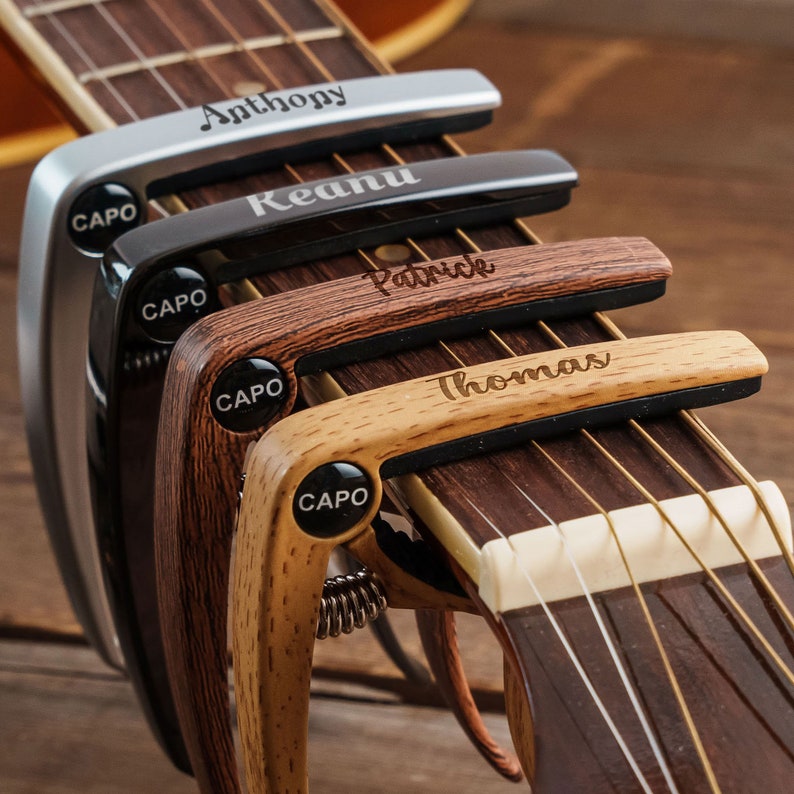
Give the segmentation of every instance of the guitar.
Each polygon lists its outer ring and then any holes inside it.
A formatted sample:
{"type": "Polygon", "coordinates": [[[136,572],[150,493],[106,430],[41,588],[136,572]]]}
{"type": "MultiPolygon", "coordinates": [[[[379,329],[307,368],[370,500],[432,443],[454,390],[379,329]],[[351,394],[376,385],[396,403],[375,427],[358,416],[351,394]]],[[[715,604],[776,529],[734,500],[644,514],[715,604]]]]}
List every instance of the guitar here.
{"type": "MultiPolygon", "coordinates": [[[[230,94],[236,81],[258,79],[266,86],[367,73],[380,67],[358,39],[344,35],[344,25],[330,8],[303,3],[280,4],[284,17],[278,19],[269,3],[261,6],[265,21],[255,19],[245,30],[280,42],[241,58],[236,54],[242,44],[233,29],[207,14],[205,25],[225,30],[229,51],[206,71],[201,61],[140,69],[140,53],[112,58],[96,30],[108,9],[74,8],[62,13],[91,63],[63,37],[46,14],[20,20],[14,5],[5,1],[2,6],[7,26],[25,44],[40,71],[60,87],[71,114],[86,129],[95,129],[172,109],[181,101],[192,104],[230,94]],[[61,61],[32,35],[36,29],[46,32],[62,56],[61,61]],[[292,39],[284,34],[291,29],[316,32],[292,39]],[[122,66],[108,72],[111,61],[122,66]]],[[[682,418],[650,423],[649,430],[709,490],[744,482],[746,475],[698,423],[682,418]]],[[[642,501],[619,468],[605,464],[589,445],[574,437],[552,442],[554,456],[576,480],[586,480],[589,493],[600,503],[613,506],[642,501]]],[[[554,469],[539,451],[508,456],[506,465],[514,481],[533,491],[558,522],[587,509],[568,480],[554,469]]],[[[636,431],[623,428],[605,434],[649,492],[664,498],[690,492],[691,485],[672,473],[669,464],[636,431]]],[[[127,31],[150,30],[147,55],[184,52],[185,35],[199,25],[195,17],[169,26],[149,7],[132,9],[120,2],[112,12],[127,31]]],[[[600,318],[555,324],[511,335],[510,346],[524,350],[608,338],[617,332],[600,318]]],[[[466,525],[475,526],[483,520],[467,501],[467,483],[483,483],[482,468],[463,464],[428,473],[423,480],[466,525]]],[[[473,247],[494,248],[524,243],[528,234],[518,226],[471,231],[466,237],[422,241],[420,249],[432,258],[453,254],[473,247]]],[[[368,367],[354,367],[333,373],[337,382],[350,393],[403,378],[388,364],[373,371],[368,367]]],[[[522,510],[504,496],[512,492],[497,470],[488,472],[490,499],[477,507],[488,515],[494,502],[496,518],[508,526],[522,510]]],[[[505,355],[503,347],[486,339],[462,346],[455,353],[466,362],[505,355]]],[[[737,708],[729,727],[744,736],[749,704],[730,687],[731,698],[722,689],[716,695],[737,708]]],[[[390,153],[367,152],[347,159],[356,169],[387,164],[390,153]]],[[[405,158],[445,154],[449,141],[435,146],[400,147],[399,154],[405,158]]],[[[422,355],[431,371],[447,370],[452,363],[446,353],[431,350],[422,355]]],[[[747,752],[753,777],[770,767],[755,744],[747,752]]],[[[184,196],[190,207],[224,197],[227,193],[221,189],[184,196]]],[[[695,586],[694,603],[714,603],[707,587],[695,586]]],[[[277,292],[281,286],[277,281],[259,285],[262,293],[277,292]]],[[[257,185],[264,189],[279,183],[277,178],[265,176],[257,185]]],[[[313,277],[314,267],[300,270],[305,279],[326,278],[326,273],[313,277]]],[[[242,22],[242,11],[236,6],[227,12],[235,22],[242,22]]],[[[749,575],[740,569],[736,577],[750,590],[749,575]]],[[[297,167],[302,178],[311,178],[312,166],[297,167]]],[[[738,634],[725,640],[741,647],[745,640],[738,634]]],[[[554,663],[543,668],[543,676],[558,673],[554,663]]],[[[109,40],[119,35],[115,28],[107,27],[109,40]]],[[[782,697],[790,710],[790,693],[782,697]]],[[[175,14],[185,8],[176,3],[175,14]]],[[[791,758],[783,752],[783,765],[791,758]]]]}

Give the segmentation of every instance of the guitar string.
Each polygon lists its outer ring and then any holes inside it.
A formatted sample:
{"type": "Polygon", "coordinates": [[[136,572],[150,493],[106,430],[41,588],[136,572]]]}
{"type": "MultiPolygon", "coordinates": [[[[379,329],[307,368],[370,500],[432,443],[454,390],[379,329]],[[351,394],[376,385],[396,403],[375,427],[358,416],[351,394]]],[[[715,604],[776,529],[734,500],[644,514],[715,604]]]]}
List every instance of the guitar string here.
{"type": "Polygon", "coordinates": [[[599,695],[583,664],[576,653],[564,631],[540,592],[529,571],[521,565],[510,540],[482,510],[467,497],[464,497],[472,509],[501,537],[506,540],[518,562],[520,574],[524,577],[532,590],[538,603],[545,615],[594,704],[601,715],[637,780],[644,791],[653,794],[649,785],[632,752],[599,695]]]}
{"type": "Polygon", "coordinates": [[[94,0],[90,3],[119,37],[129,48],[136,58],[152,76],[174,102],[180,110],[186,110],[188,106],[171,85],[162,75],[159,70],[149,64],[144,53],[104,4],[94,0]]]}
{"type": "MultiPolygon", "coordinates": [[[[758,507],[763,514],[774,535],[777,544],[786,562],[790,572],[794,575],[794,555],[784,539],[784,533],[777,520],[773,515],[761,490],[758,481],[745,469],[728,449],[694,413],[685,410],[678,412],[679,418],[708,446],[739,480],[743,484],[751,491],[758,507]]],[[[621,340],[626,338],[620,329],[607,317],[600,313],[595,313],[595,317],[605,330],[621,340]]]]}
{"type": "MultiPolygon", "coordinates": [[[[185,51],[189,53],[194,49],[187,38],[179,27],[163,9],[161,5],[151,0],[145,0],[146,4],[183,47],[185,51]]],[[[212,59],[204,58],[201,61],[203,68],[210,78],[224,94],[229,94],[229,87],[225,84],[212,66],[212,59]]]]}
{"type": "MultiPolygon", "coordinates": [[[[565,534],[557,521],[552,518],[530,495],[506,474],[506,478],[511,484],[526,500],[555,530],[574,573],[611,658],[655,756],[657,762],[670,790],[674,793],[678,791],[667,762],[659,743],[659,738],[650,724],[645,710],[621,660],[613,640],[604,623],[603,618],[587,585],[583,574],[565,534]]],[[[518,551],[512,543],[508,541],[516,559],[520,563],[518,551]]],[[[629,576],[633,578],[629,570],[629,576]]]]}
{"type": "Polygon", "coordinates": [[[724,445],[702,421],[699,417],[686,411],[682,418],[700,437],[710,449],[723,458],[740,479],[752,492],[767,521],[773,528],[778,544],[784,552],[790,571],[794,574],[794,557],[782,538],[782,532],[768,506],[758,483],[724,445]]]}
{"type": "MultiPolygon", "coordinates": [[[[649,724],[647,716],[613,641],[607,629],[565,535],[559,524],[507,474],[503,474],[504,478],[555,530],[585,598],[613,664],[649,744],[659,767],[671,791],[677,792],[677,788],[653,728],[649,724]]],[[[521,573],[527,580],[578,674],[612,731],[614,725],[611,718],[607,719],[608,710],[601,700],[581,661],[573,650],[562,629],[558,624],[530,573],[523,564],[518,550],[511,539],[467,497],[464,497],[468,503],[509,545],[521,573]]],[[[702,743],[692,721],[688,719],[687,724],[697,752],[709,779],[713,778],[710,765],[702,749],[702,743]]],[[[467,366],[466,362],[446,345],[442,345],[458,366],[467,366]]],[[[576,481],[562,468],[561,471],[572,484],[576,481]]],[[[628,575],[633,583],[634,577],[624,557],[628,575]]],[[[545,452],[535,441],[531,442],[541,453],[545,452]]],[[[681,702],[685,716],[690,713],[685,704],[681,702]]],[[[595,499],[587,495],[588,500],[595,504],[595,499]]],[[[718,787],[712,786],[713,793],[719,791],[718,787]]],[[[676,694],[681,690],[673,686],[676,694]]]]}
{"type": "MultiPolygon", "coordinates": [[[[700,567],[715,584],[730,605],[756,638],[784,676],[794,684],[791,671],[746,613],[684,538],[673,523],[660,503],[647,489],[642,489],[643,497],[654,506],[663,521],[670,526],[700,567]]],[[[702,499],[749,565],[751,558],[731,529],[708,493],[689,472],[633,419],[628,423],[653,450],[674,468],[702,499]]],[[[579,432],[604,455],[631,484],[636,486],[637,480],[621,465],[584,429],[579,432]]],[[[695,726],[688,716],[688,710],[684,702],[678,700],[685,711],[685,717],[695,744],[708,775],[713,778],[706,756],[701,752],[702,744],[696,733],[691,733],[695,726]]],[[[778,594],[762,573],[759,579],[785,619],[787,611],[778,594]]],[[[567,346],[542,320],[537,324],[560,349],[567,346]]],[[[502,338],[491,332],[494,339],[512,356],[517,355],[502,338]]],[[[459,366],[466,365],[451,349],[447,348],[448,353],[459,366]]],[[[574,479],[563,467],[558,468],[573,484],[574,479]]],[[[761,572],[753,560],[750,567],[756,574],[761,572]]],[[[536,504],[514,483],[515,487],[537,508],[536,504]]],[[[593,496],[582,491],[593,504],[597,504],[593,496]]],[[[540,452],[549,456],[537,443],[533,442],[540,452]]],[[[649,629],[655,634],[655,626],[649,622],[649,629]]],[[[627,571],[633,582],[633,575],[627,565],[627,571]]],[[[780,536],[770,526],[776,539],[780,536]]]]}
{"type": "Polygon", "coordinates": [[[623,465],[586,430],[580,431],[619,473],[652,505],[659,516],[675,533],[688,552],[696,561],[704,573],[763,648],[790,684],[794,686],[794,672],[788,667],[763,634],[712,569],[705,563],[697,552],[680,532],[660,502],[623,465]]]}
{"type": "MultiPolygon", "coordinates": [[[[763,588],[775,604],[781,616],[791,629],[794,629],[794,617],[784,603],[777,591],[741,542],[729,526],[724,516],[714,502],[711,496],[683,465],[674,459],[645,428],[640,425],[635,419],[630,419],[629,426],[639,434],[647,444],[675,470],[677,474],[689,484],[700,496],[707,503],[710,510],[734,546],[739,552],[763,588]]],[[[773,522],[769,527],[781,552],[788,550],[773,522]]]]}
{"type": "MultiPolygon", "coordinates": [[[[638,598],[649,629],[653,637],[686,724],[713,791],[719,791],[718,786],[695,725],[666,654],[644,599],[637,584],[609,514],[583,487],[576,482],[572,475],[536,442],[532,441],[533,446],[592,504],[603,516],[607,522],[620,552],[621,558],[638,598]]],[[[659,503],[649,492],[643,491],[645,498],[657,507],[663,520],[675,533],[706,572],[711,572],[696,555],[659,503]]],[[[766,642],[764,637],[758,631],[754,630],[756,637],[764,646],[783,673],[791,683],[790,673],[782,661],[766,642]]],[[[513,482],[513,486],[540,514],[560,531],[558,524],[519,486],[513,482]]],[[[753,624],[742,610],[723,589],[723,594],[730,602],[741,618],[753,629],[753,624]]],[[[487,518],[467,497],[467,502],[504,538],[510,542],[509,538],[497,529],[493,521],[487,518]]],[[[578,576],[583,594],[590,601],[588,592],[582,578],[578,576]]],[[[465,363],[450,350],[458,365],[465,366],[465,363]]],[[[618,471],[632,480],[627,472],[621,466],[618,471]]],[[[567,555],[571,560],[571,555],[566,550],[567,555]]],[[[591,603],[591,610],[595,609],[591,603]]]]}
{"type": "MultiPolygon", "coordinates": [[[[695,477],[678,461],[646,430],[634,419],[629,419],[626,424],[637,433],[653,452],[660,457],[700,496],[731,542],[740,554],[758,581],[778,608],[781,616],[791,629],[794,629],[794,618],[771,583],[730,527],[724,516],[709,493],[695,477]]],[[[549,338],[562,349],[568,347],[561,338],[550,329],[546,323],[541,321],[537,324],[549,338]]],[[[788,548],[782,538],[782,532],[774,520],[768,525],[781,552],[788,548]]]]}
{"type": "MultiPolygon", "coordinates": [[[[587,499],[604,515],[608,523],[618,545],[623,562],[641,605],[642,610],[659,652],[675,696],[713,792],[720,791],[695,725],[668,660],[649,612],[637,585],[614,528],[611,518],[592,496],[583,489],[563,466],[557,463],[551,457],[536,441],[532,443],[587,499]]],[[[748,626],[784,675],[791,681],[791,673],[783,662],[732,597],[718,583],[723,594],[737,613],[748,626]]],[[[662,518],[671,528],[705,572],[713,578],[713,574],[685,540],[659,503],[646,489],[642,495],[655,506],[662,518]]],[[[513,482],[505,475],[521,495],[560,532],[559,527],[520,486],[513,482]]],[[[581,576],[577,573],[583,594],[587,599],[592,611],[596,610],[581,576]]],[[[483,515],[482,511],[475,507],[469,498],[465,500],[480,513],[492,528],[496,529],[494,522],[483,515]]],[[[450,355],[459,366],[465,366],[465,362],[451,350],[447,348],[450,355]]],[[[717,513],[719,513],[707,493],[706,503],[717,513]]],[[[550,338],[556,339],[559,345],[564,348],[563,342],[550,332],[550,338]]],[[[582,434],[591,441],[595,441],[587,431],[581,430],[582,434]]],[[[628,473],[623,467],[619,467],[619,472],[628,478],[628,473]]],[[[516,355],[503,341],[509,354],[516,355]]],[[[566,546],[566,553],[574,565],[571,555],[566,546]]],[[[661,449],[654,440],[653,448],[661,449]]],[[[729,532],[732,539],[736,542],[734,534],[729,532]]],[[[604,452],[603,448],[598,444],[598,450],[604,452]]],[[[629,478],[633,485],[635,479],[629,478]]],[[[501,537],[507,537],[500,532],[501,537]]]]}
{"type": "Polygon", "coordinates": [[[627,574],[658,653],[676,701],[713,792],[719,789],[713,770],[693,717],[687,704],[686,699],[660,636],[644,595],[633,573],[612,517],[603,505],[599,502],[542,446],[533,440],[532,444],[538,451],[562,476],[566,478],[603,518],[607,525],[618,550],[622,564],[627,574]]]}
{"type": "MultiPolygon", "coordinates": [[[[595,439],[589,431],[581,429],[580,433],[636,489],[651,503],[658,514],[670,526],[705,573],[720,591],[727,598],[734,609],[778,666],[787,679],[794,684],[794,674],[777,653],[755,624],[730,594],[711,568],[704,563],[670,520],[660,502],[643,485],[641,491],[639,480],[595,439]]],[[[754,560],[750,563],[751,557],[734,533],[730,530],[726,521],[710,495],[685,468],[642,428],[636,420],[630,419],[627,424],[638,432],[651,449],[675,470],[696,492],[705,503],[710,512],[726,533],[729,539],[745,560],[761,585],[778,608],[785,622],[790,624],[790,615],[778,593],[758,567],[754,560]]],[[[539,326],[543,328],[547,335],[562,348],[566,347],[565,343],[540,320],[539,326]]],[[[778,535],[770,525],[773,537],[778,535]]]]}
{"type": "MultiPolygon", "coordinates": [[[[42,15],[55,29],[89,69],[93,74],[100,74],[97,65],[62,22],[55,12],[50,11],[42,15]]],[[[108,79],[100,75],[98,80],[108,91],[130,117],[131,121],[139,121],[140,117],[123,96],[108,79]]],[[[32,0],[37,8],[42,6],[41,0],[32,0]]]]}

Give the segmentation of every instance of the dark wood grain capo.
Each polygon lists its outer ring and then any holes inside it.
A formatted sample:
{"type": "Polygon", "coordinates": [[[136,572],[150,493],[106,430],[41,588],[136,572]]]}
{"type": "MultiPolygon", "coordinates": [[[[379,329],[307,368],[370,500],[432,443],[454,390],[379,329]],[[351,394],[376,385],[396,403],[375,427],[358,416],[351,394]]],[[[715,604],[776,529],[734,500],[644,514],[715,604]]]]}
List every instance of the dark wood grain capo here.
{"type": "MultiPolygon", "coordinates": [[[[176,343],[166,375],[158,434],[155,521],[158,585],[166,657],[177,707],[195,773],[206,791],[237,791],[227,683],[226,621],[229,565],[240,475],[247,446],[268,426],[292,412],[299,392],[299,376],[319,372],[345,362],[377,357],[393,350],[417,347],[431,339],[465,335],[484,328],[502,328],[535,319],[567,316],[649,300],[662,294],[671,269],[665,255],[643,238],[608,238],[507,249],[370,272],[228,309],[196,322],[176,343]]],[[[428,591],[426,604],[435,608],[467,608],[447,593],[428,591]]],[[[431,653],[438,680],[462,679],[439,665],[452,664],[448,655],[431,653]]],[[[395,586],[399,568],[380,573],[395,586]]],[[[483,748],[485,734],[473,728],[483,748]]],[[[416,607],[416,584],[411,603],[416,607]]]]}

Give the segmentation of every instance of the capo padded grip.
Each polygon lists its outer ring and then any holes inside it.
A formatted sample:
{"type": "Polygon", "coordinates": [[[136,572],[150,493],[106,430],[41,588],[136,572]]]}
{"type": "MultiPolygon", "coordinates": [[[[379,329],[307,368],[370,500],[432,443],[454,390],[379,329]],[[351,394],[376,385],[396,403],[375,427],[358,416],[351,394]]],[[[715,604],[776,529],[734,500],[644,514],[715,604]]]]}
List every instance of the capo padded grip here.
{"type": "MultiPolygon", "coordinates": [[[[311,666],[313,617],[318,609],[320,571],[333,546],[347,542],[367,528],[373,509],[363,512],[352,526],[329,506],[326,519],[340,530],[335,536],[311,537],[299,527],[298,493],[324,465],[345,460],[366,474],[379,494],[379,470],[385,461],[421,449],[570,411],[618,403],[636,404],[636,400],[672,391],[692,389],[760,377],[767,369],[764,357],[743,335],[733,332],[702,332],[600,343],[493,362],[340,399],[288,417],[263,436],[251,454],[241,508],[233,596],[234,643],[239,722],[250,791],[284,791],[286,779],[300,791],[307,785],[307,713],[298,713],[308,702],[308,670],[311,666]],[[280,677],[289,671],[277,657],[286,650],[302,654],[288,657],[296,676],[290,681],[280,677]],[[287,574],[303,571],[305,580],[286,581],[287,574]],[[280,609],[289,617],[280,623],[280,609]]],[[[479,549],[462,527],[440,526],[431,530],[468,577],[477,585],[479,549]]],[[[321,506],[324,498],[313,494],[306,503],[321,506]]],[[[326,505],[334,505],[333,492],[326,490],[326,505]]]]}
{"type": "MultiPolygon", "coordinates": [[[[672,268],[663,253],[644,238],[607,238],[500,250],[363,274],[234,307],[199,321],[175,345],[166,377],[158,436],[155,518],[158,596],[168,669],[178,713],[196,777],[211,791],[237,790],[226,672],[226,626],[229,565],[238,482],[246,447],[261,434],[261,429],[238,432],[223,427],[212,414],[213,388],[226,369],[241,359],[264,358],[274,362],[285,375],[284,401],[271,423],[291,412],[298,390],[297,374],[422,343],[443,333],[469,333],[483,328],[624,305],[661,294],[672,268]]],[[[405,582],[413,599],[418,601],[416,582],[405,582]]],[[[439,593],[434,606],[449,605],[451,599],[439,593]]],[[[455,609],[466,608],[463,599],[456,599],[455,609]]],[[[388,577],[394,590],[398,585],[393,574],[388,577]]]]}

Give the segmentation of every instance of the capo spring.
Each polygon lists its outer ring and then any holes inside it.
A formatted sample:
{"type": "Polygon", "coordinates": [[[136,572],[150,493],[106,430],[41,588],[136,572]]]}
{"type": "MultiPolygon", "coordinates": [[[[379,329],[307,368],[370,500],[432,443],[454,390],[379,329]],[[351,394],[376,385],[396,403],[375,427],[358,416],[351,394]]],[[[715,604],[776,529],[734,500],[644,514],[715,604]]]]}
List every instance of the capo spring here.
{"type": "Polygon", "coordinates": [[[366,569],[362,569],[352,574],[337,576],[324,581],[316,637],[322,639],[351,633],[356,628],[363,628],[387,609],[387,602],[381,583],[376,574],[366,569]]]}
{"type": "Polygon", "coordinates": [[[123,362],[123,368],[126,373],[144,373],[154,368],[158,368],[167,364],[172,350],[172,346],[163,346],[155,348],[154,347],[133,352],[129,352],[125,354],[123,362]]]}

